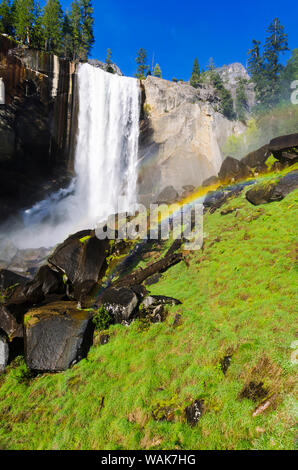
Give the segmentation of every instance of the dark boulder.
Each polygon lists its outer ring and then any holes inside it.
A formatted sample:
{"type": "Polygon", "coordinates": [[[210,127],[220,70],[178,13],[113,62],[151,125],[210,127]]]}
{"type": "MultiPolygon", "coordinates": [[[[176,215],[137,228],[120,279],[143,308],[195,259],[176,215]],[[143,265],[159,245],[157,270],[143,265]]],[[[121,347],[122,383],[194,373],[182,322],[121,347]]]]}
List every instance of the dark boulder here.
{"type": "Polygon", "coordinates": [[[25,277],[13,272],[8,270],[3,269],[1,270],[0,271],[0,291],[3,291],[12,286],[18,285],[22,285],[26,284],[29,280],[29,279],[25,277]]]}
{"type": "Polygon", "coordinates": [[[179,196],[178,192],[177,192],[173,186],[169,186],[165,188],[164,188],[162,192],[159,195],[157,199],[157,203],[160,204],[164,204],[162,203],[169,204],[176,202],[178,200],[179,196]]]}
{"type": "Polygon", "coordinates": [[[195,426],[199,421],[203,413],[204,409],[204,400],[195,400],[192,404],[185,408],[185,414],[187,422],[192,426],[195,426]]]}
{"type": "Polygon", "coordinates": [[[158,283],[161,278],[162,277],[160,273],[157,273],[155,274],[146,280],[145,279],[144,283],[146,286],[150,286],[154,284],[158,283]]]}
{"type": "Polygon", "coordinates": [[[207,179],[203,181],[202,186],[203,187],[207,187],[218,183],[219,182],[219,178],[216,176],[212,176],[207,179]]]}
{"type": "Polygon", "coordinates": [[[34,279],[25,286],[23,290],[25,296],[28,300],[35,299],[35,303],[41,302],[45,297],[51,294],[63,294],[65,291],[65,286],[63,282],[62,275],[61,273],[53,271],[48,265],[43,265],[38,271],[34,279]]]}
{"type": "Polygon", "coordinates": [[[269,152],[273,154],[275,158],[279,160],[283,163],[288,163],[292,164],[298,161],[298,133],[294,133],[296,134],[292,134],[278,137],[270,141],[269,146],[269,152]]]}
{"type": "Polygon", "coordinates": [[[25,357],[27,365],[30,369],[37,371],[45,371],[54,372],[63,371],[86,356],[92,343],[93,332],[92,313],[88,311],[78,310],[76,302],[56,302],[29,311],[25,316],[24,324],[25,326],[25,357]]]}
{"type": "Polygon", "coordinates": [[[218,176],[221,182],[227,182],[245,179],[250,176],[251,172],[247,165],[241,161],[234,158],[227,156],[222,164],[218,176]]]}
{"type": "Polygon", "coordinates": [[[95,232],[90,230],[86,230],[77,233],[71,236],[63,243],[57,247],[53,254],[49,258],[48,263],[55,269],[66,274],[68,282],[70,282],[73,288],[73,295],[76,300],[81,300],[88,295],[99,279],[101,272],[105,266],[105,262],[109,247],[109,240],[100,240],[95,236],[95,232]]]}
{"type": "Polygon", "coordinates": [[[278,181],[268,182],[261,183],[255,186],[250,190],[246,194],[246,198],[251,204],[258,205],[282,200],[288,194],[298,188],[298,170],[294,171],[289,173],[282,178],[278,181]]]}
{"type": "Polygon", "coordinates": [[[105,290],[101,298],[102,304],[106,310],[113,319],[114,323],[130,322],[134,317],[136,313],[139,302],[138,297],[132,289],[123,287],[119,288],[112,288],[105,290]]]}
{"type": "Polygon", "coordinates": [[[0,332],[0,373],[4,371],[8,363],[9,355],[9,348],[7,340],[5,336],[0,332]]]}
{"type": "Polygon", "coordinates": [[[0,305],[0,328],[7,336],[10,341],[14,340],[16,338],[23,338],[23,315],[18,315],[12,312],[8,307],[4,305],[0,305]]]}
{"type": "Polygon", "coordinates": [[[242,157],[241,162],[250,168],[262,172],[260,171],[265,171],[267,168],[265,163],[268,158],[270,154],[269,150],[268,149],[268,144],[264,146],[252,152],[251,152],[243,158],[242,157]]]}

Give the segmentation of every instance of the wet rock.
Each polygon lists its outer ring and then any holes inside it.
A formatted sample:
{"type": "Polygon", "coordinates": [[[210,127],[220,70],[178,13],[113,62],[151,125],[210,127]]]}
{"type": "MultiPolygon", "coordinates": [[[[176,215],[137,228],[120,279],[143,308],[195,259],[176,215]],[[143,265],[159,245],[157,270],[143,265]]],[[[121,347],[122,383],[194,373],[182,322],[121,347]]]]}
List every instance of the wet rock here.
{"type": "Polygon", "coordinates": [[[108,343],[110,340],[110,335],[106,334],[102,334],[100,337],[99,343],[101,344],[99,345],[104,345],[108,343]]]}
{"type": "Polygon", "coordinates": [[[23,285],[30,281],[29,280],[29,279],[25,277],[13,272],[8,270],[4,269],[0,270],[0,291],[3,291],[12,286],[15,286],[16,284],[21,285],[23,285]]]}
{"type": "Polygon", "coordinates": [[[107,311],[111,316],[115,323],[130,322],[135,315],[136,311],[139,301],[137,296],[133,290],[128,288],[120,287],[122,288],[112,288],[108,289],[104,292],[102,296],[101,301],[107,311]]]}
{"type": "Polygon", "coordinates": [[[25,357],[27,365],[30,369],[37,371],[46,371],[55,372],[64,371],[87,355],[92,342],[94,328],[92,322],[92,313],[86,311],[78,310],[76,302],[56,302],[29,311],[25,316],[25,357]]]}
{"type": "Polygon", "coordinates": [[[9,348],[8,343],[6,337],[2,334],[0,332],[0,373],[4,371],[8,363],[9,355],[9,348]]]}
{"type": "Polygon", "coordinates": [[[292,164],[298,161],[298,133],[287,135],[278,137],[270,141],[269,146],[269,152],[273,154],[275,158],[279,160],[283,163],[287,163],[292,164]]]}
{"type": "Polygon", "coordinates": [[[204,409],[204,400],[195,400],[192,404],[185,408],[185,413],[187,421],[191,426],[195,426],[199,421],[203,413],[204,409]]]}
{"type": "Polygon", "coordinates": [[[294,171],[289,173],[282,178],[278,181],[261,183],[255,186],[250,190],[246,194],[246,198],[251,204],[258,205],[282,200],[285,196],[293,191],[298,188],[298,170],[294,171]]]}
{"type": "Polygon", "coordinates": [[[0,330],[4,331],[11,342],[15,338],[23,338],[23,328],[22,319],[23,319],[22,315],[18,315],[11,312],[7,306],[3,305],[0,305],[0,330]]]}
{"type": "Polygon", "coordinates": [[[147,296],[140,305],[139,314],[140,318],[145,318],[152,323],[159,323],[165,320],[167,314],[165,308],[168,305],[174,306],[175,305],[179,305],[182,303],[178,300],[170,297],[162,296],[147,296]]]}
{"type": "Polygon", "coordinates": [[[86,230],[77,233],[71,236],[59,246],[49,258],[48,262],[55,269],[66,274],[68,280],[73,287],[73,294],[75,299],[80,300],[87,296],[99,279],[102,270],[104,266],[109,247],[109,240],[99,240],[95,235],[94,231],[86,230]]]}
{"type": "Polygon", "coordinates": [[[268,147],[268,145],[266,145],[262,147],[252,152],[251,152],[243,158],[241,160],[242,163],[246,165],[251,169],[254,169],[261,172],[261,171],[265,171],[267,168],[265,163],[268,158],[270,154],[268,147]]]}
{"type": "Polygon", "coordinates": [[[151,308],[155,307],[159,305],[169,305],[173,306],[176,305],[180,305],[183,303],[182,302],[174,298],[165,296],[156,295],[152,295],[145,298],[145,299],[141,304],[143,308],[151,308]]]}
{"type": "Polygon", "coordinates": [[[231,157],[226,157],[221,166],[221,168],[218,174],[220,181],[225,182],[231,181],[235,181],[247,178],[250,174],[250,170],[247,165],[240,161],[231,157]]]}
{"type": "Polygon", "coordinates": [[[176,190],[173,186],[169,186],[165,188],[164,188],[162,192],[159,195],[157,199],[157,203],[160,204],[164,204],[162,203],[169,204],[170,204],[178,200],[179,196],[178,192],[176,190]]]}

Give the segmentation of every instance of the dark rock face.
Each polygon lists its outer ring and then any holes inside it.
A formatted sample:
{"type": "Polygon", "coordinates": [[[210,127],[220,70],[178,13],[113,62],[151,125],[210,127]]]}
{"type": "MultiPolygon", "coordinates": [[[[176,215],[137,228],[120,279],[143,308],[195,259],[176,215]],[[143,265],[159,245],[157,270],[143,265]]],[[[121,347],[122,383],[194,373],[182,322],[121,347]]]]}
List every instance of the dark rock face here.
{"type": "Polygon", "coordinates": [[[270,141],[269,146],[269,152],[273,154],[275,158],[279,160],[283,163],[287,162],[291,164],[298,161],[298,133],[292,134],[278,137],[270,141]]]}
{"type": "Polygon", "coordinates": [[[2,334],[0,332],[0,373],[4,371],[8,362],[9,356],[9,349],[6,337],[2,334]]]}
{"type": "Polygon", "coordinates": [[[18,209],[30,206],[48,194],[46,187],[48,182],[55,190],[55,183],[57,179],[68,174],[69,158],[72,158],[72,144],[75,134],[75,124],[72,118],[72,112],[75,106],[74,91],[75,64],[46,53],[22,47],[13,40],[0,34],[0,74],[5,90],[5,104],[0,105],[0,215],[2,221],[18,209]]]}
{"type": "Polygon", "coordinates": [[[250,190],[246,194],[246,199],[254,205],[258,205],[282,200],[288,194],[298,188],[298,170],[289,173],[282,178],[278,182],[266,183],[262,183],[257,185],[250,190]]]}
{"type": "Polygon", "coordinates": [[[179,198],[179,194],[178,193],[173,186],[169,186],[165,188],[164,188],[162,192],[159,195],[157,201],[157,203],[162,204],[162,203],[169,204],[175,202],[179,198]]]}
{"type": "Polygon", "coordinates": [[[247,178],[250,174],[250,171],[246,164],[238,160],[231,157],[226,157],[222,164],[218,175],[219,179],[223,182],[235,181],[247,178]]]}
{"type": "Polygon", "coordinates": [[[91,319],[92,314],[89,312],[77,310],[75,302],[57,302],[29,311],[25,317],[25,352],[26,362],[29,368],[36,371],[48,371],[55,372],[67,370],[74,363],[85,357],[92,343],[93,328],[91,319]]]}
{"type": "Polygon", "coordinates": [[[185,413],[187,421],[191,426],[195,426],[199,421],[203,413],[204,407],[204,400],[195,400],[192,404],[185,408],[185,413]]]}
{"type": "Polygon", "coordinates": [[[102,303],[107,311],[113,318],[115,323],[130,322],[134,316],[136,312],[139,301],[137,296],[132,289],[124,288],[110,288],[105,291],[102,297],[102,303]]]}
{"type": "Polygon", "coordinates": [[[55,250],[48,260],[50,265],[55,269],[66,274],[68,280],[71,284],[73,288],[73,295],[76,300],[81,300],[88,295],[98,280],[102,269],[104,266],[109,246],[109,240],[99,240],[95,235],[94,231],[86,230],[77,233],[71,236],[55,250]]]}
{"type": "Polygon", "coordinates": [[[268,147],[268,145],[266,145],[262,147],[255,151],[251,152],[243,158],[242,157],[241,162],[247,166],[252,169],[256,169],[258,171],[262,171],[266,170],[267,167],[266,167],[265,163],[268,158],[270,154],[268,147]]]}

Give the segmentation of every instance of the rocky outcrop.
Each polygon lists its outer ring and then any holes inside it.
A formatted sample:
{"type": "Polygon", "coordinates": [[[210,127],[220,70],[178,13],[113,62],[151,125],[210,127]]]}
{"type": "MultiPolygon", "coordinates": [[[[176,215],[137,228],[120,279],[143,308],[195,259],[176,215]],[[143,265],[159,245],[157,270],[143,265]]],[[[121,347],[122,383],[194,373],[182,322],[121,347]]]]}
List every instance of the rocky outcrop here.
{"type": "Polygon", "coordinates": [[[268,145],[266,145],[256,150],[251,152],[243,158],[240,161],[251,169],[256,170],[259,172],[265,171],[267,168],[265,163],[268,158],[270,154],[269,150],[268,145]]]}
{"type": "Polygon", "coordinates": [[[102,303],[104,307],[113,320],[114,323],[120,323],[124,322],[127,323],[131,321],[136,311],[139,301],[137,296],[132,289],[124,288],[115,288],[107,289],[104,293],[102,299],[102,303]]]}
{"type": "Polygon", "coordinates": [[[60,178],[61,173],[65,178],[71,157],[71,151],[75,133],[75,122],[72,118],[72,111],[76,105],[74,97],[75,64],[46,53],[22,47],[13,40],[0,34],[0,75],[4,92],[4,104],[0,104],[0,213],[1,221],[19,208],[29,206],[42,197],[56,185],[61,186],[64,178],[60,178]],[[52,183],[46,188],[48,182],[52,183]]]}
{"type": "Polygon", "coordinates": [[[261,183],[255,186],[250,190],[246,194],[246,199],[254,205],[258,205],[272,202],[279,201],[283,199],[290,193],[298,188],[298,169],[289,173],[283,177],[279,181],[267,182],[261,183]]]}
{"type": "Polygon", "coordinates": [[[77,361],[85,357],[92,343],[93,328],[91,319],[93,315],[89,312],[77,309],[76,303],[72,302],[57,302],[29,311],[25,317],[25,354],[26,362],[29,368],[36,371],[49,371],[53,372],[64,371],[77,361]]]}
{"type": "Polygon", "coordinates": [[[252,109],[256,103],[256,98],[253,84],[247,71],[244,66],[240,63],[231,63],[233,64],[225,65],[216,69],[223,81],[225,88],[231,92],[233,99],[235,108],[236,96],[236,91],[239,83],[239,79],[246,81],[245,86],[245,91],[247,99],[248,111],[252,109]]]}
{"type": "Polygon", "coordinates": [[[196,89],[187,84],[170,82],[154,77],[149,77],[142,82],[143,92],[143,117],[141,127],[139,155],[141,166],[138,184],[141,202],[147,203],[156,201],[159,193],[167,186],[173,186],[180,194],[183,190],[183,186],[190,185],[197,187],[207,178],[218,174],[223,158],[220,148],[230,134],[239,134],[246,128],[242,123],[227,120],[223,115],[215,111],[218,99],[213,88],[208,86],[196,89]]]}

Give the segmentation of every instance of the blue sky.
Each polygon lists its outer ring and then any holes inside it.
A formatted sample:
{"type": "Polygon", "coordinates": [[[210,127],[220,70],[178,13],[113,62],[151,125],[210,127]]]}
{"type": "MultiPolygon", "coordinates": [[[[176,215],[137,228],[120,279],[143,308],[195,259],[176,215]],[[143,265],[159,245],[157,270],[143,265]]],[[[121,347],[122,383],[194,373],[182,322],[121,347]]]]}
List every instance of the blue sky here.
{"type": "MultiPolygon", "coordinates": [[[[133,75],[136,68],[135,59],[137,50],[142,47],[148,51],[148,60],[150,64],[154,53],[156,62],[160,64],[164,78],[170,79],[174,77],[188,80],[191,72],[194,57],[197,56],[201,67],[207,67],[209,58],[213,57],[217,66],[234,62],[246,63],[246,54],[254,37],[264,42],[268,25],[274,17],[278,17],[285,27],[289,37],[289,45],[291,49],[298,47],[298,30],[297,26],[298,4],[296,0],[253,0],[243,3],[239,0],[226,1],[164,0],[94,0],[95,32],[96,42],[92,51],[92,58],[104,60],[108,46],[112,51],[112,58],[126,75],[133,75]]],[[[71,0],[61,0],[64,10],[71,5],[71,0]]]]}

